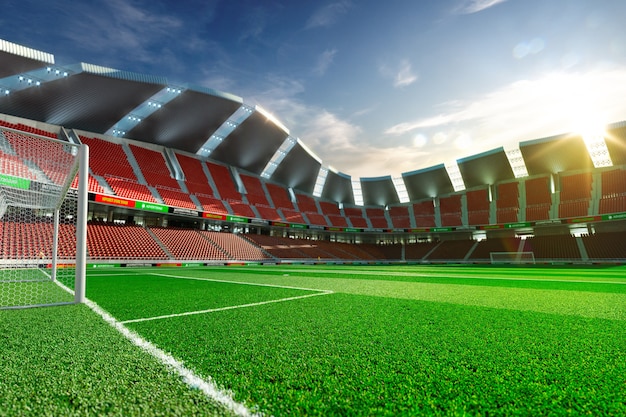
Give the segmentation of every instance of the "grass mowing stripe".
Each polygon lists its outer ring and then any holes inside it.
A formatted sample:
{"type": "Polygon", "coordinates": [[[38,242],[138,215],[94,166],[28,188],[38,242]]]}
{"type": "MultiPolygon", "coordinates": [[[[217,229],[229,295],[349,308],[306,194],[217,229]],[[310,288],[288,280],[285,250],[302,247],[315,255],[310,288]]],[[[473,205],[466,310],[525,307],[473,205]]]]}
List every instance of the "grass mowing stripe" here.
{"type": "MultiPolygon", "coordinates": [[[[255,272],[259,269],[250,268],[249,270],[238,269],[236,273],[238,281],[257,282],[275,285],[300,286],[304,283],[317,288],[331,290],[337,293],[343,293],[428,301],[526,311],[571,315],[585,317],[626,320],[626,294],[509,287],[479,286],[400,281],[348,278],[318,278],[310,276],[303,277],[295,274],[260,275],[255,272]]],[[[211,275],[222,274],[226,280],[234,271],[211,271],[211,275]]],[[[189,271],[188,275],[207,273],[200,271],[193,272],[189,271]]]]}
{"type": "Polygon", "coordinates": [[[125,324],[141,322],[178,317],[193,315],[204,314],[228,310],[235,309],[253,307],[269,304],[284,302],[289,301],[324,295],[332,294],[332,291],[323,291],[323,292],[291,297],[246,304],[230,306],[212,309],[196,311],[174,314],[136,319],[126,320],[119,323],[125,324]]]}
{"type": "Polygon", "coordinates": [[[529,415],[621,415],[626,412],[624,376],[626,363],[621,353],[626,346],[626,333],[622,322],[617,321],[377,297],[335,293],[329,297],[310,298],[299,303],[275,304],[261,311],[231,310],[214,315],[182,317],[166,321],[133,324],[132,328],[163,346],[167,346],[190,366],[210,375],[234,391],[236,399],[257,404],[271,415],[529,415]]]}
{"type": "Polygon", "coordinates": [[[260,416],[260,414],[255,413],[248,409],[245,405],[234,400],[231,396],[229,392],[222,390],[210,379],[204,379],[198,376],[191,370],[184,366],[184,364],[146,340],[117,320],[91,300],[86,300],[86,304],[105,321],[114,328],[131,342],[145,351],[155,358],[165,366],[178,374],[182,379],[190,388],[202,391],[206,396],[224,406],[239,416],[260,416]]]}
{"type": "Polygon", "coordinates": [[[553,273],[547,278],[493,276],[470,274],[458,275],[458,269],[454,275],[450,274],[446,275],[420,272],[392,272],[360,271],[356,274],[354,270],[337,270],[329,271],[323,268],[319,271],[305,270],[291,270],[287,269],[281,270],[263,270],[252,268],[245,271],[252,274],[269,275],[275,276],[277,272],[289,272],[304,277],[314,277],[318,278],[325,277],[331,278],[335,277],[361,279],[367,279],[391,281],[422,282],[429,283],[454,283],[464,285],[502,286],[522,288],[553,289],[579,291],[622,293],[626,294],[626,279],[605,280],[606,276],[595,280],[588,279],[574,279],[559,274],[557,279],[553,273]]]}

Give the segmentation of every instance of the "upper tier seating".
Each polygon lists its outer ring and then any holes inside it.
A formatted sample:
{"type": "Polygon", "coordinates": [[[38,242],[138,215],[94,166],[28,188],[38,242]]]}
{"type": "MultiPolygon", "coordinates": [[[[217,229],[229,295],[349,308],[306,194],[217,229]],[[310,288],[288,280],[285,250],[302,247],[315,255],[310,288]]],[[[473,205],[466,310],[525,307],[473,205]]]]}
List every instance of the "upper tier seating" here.
{"type": "Polygon", "coordinates": [[[255,206],[260,206],[269,207],[271,206],[265,194],[265,192],[261,182],[259,178],[243,174],[241,174],[240,177],[242,181],[246,191],[246,196],[249,203],[255,206]]]}
{"type": "Polygon", "coordinates": [[[188,192],[195,195],[201,194],[207,196],[214,196],[214,193],[209,183],[203,168],[202,161],[196,158],[180,154],[176,154],[176,157],[181,168],[185,176],[185,182],[188,192]]]}
{"type": "Polygon", "coordinates": [[[498,224],[507,223],[513,223],[519,221],[519,184],[516,182],[511,182],[497,185],[496,214],[498,224]]]}
{"type": "Polygon", "coordinates": [[[210,172],[212,178],[217,188],[222,200],[242,201],[242,198],[234,183],[230,172],[227,167],[209,162],[207,162],[207,166],[210,172]]]}
{"type": "Polygon", "coordinates": [[[137,182],[138,180],[132,168],[128,162],[126,154],[121,145],[103,140],[81,136],[81,141],[89,146],[90,150],[90,168],[94,174],[102,176],[111,176],[124,178],[132,181],[137,182]],[[92,156],[97,154],[97,158],[92,156]]]}
{"type": "Polygon", "coordinates": [[[468,216],[468,221],[470,225],[482,225],[489,224],[489,207],[490,205],[488,191],[487,189],[481,189],[477,190],[466,191],[466,195],[468,216]]]}
{"type": "Polygon", "coordinates": [[[366,214],[369,219],[371,224],[373,228],[378,229],[386,229],[390,228],[387,219],[385,215],[384,209],[380,208],[366,208],[366,214]]]}
{"type": "Polygon", "coordinates": [[[411,228],[411,225],[408,206],[389,206],[389,213],[392,223],[393,227],[399,229],[406,229],[411,228]]]}
{"type": "Polygon", "coordinates": [[[303,215],[299,212],[294,210],[282,209],[281,210],[281,211],[286,222],[293,223],[301,224],[305,224],[306,222],[302,216],[303,215]]]}
{"type": "Polygon", "coordinates": [[[428,228],[436,226],[435,219],[435,208],[433,202],[429,200],[413,204],[413,210],[416,226],[419,228],[428,228]]]}
{"type": "Polygon", "coordinates": [[[589,208],[592,189],[592,177],[591,173],[583,173],[579,174],[571,175],[561,177],[561,186],[559,210],[559,218],[583,217],[589,215],[589,208]]]}
{"type": "Polygon", "coordinates": [[[266,183],[267,189],[274,204],[274,207],[278,208],[282,208],[290,210],[294,210],[294,206],[291,200],[288,190],[282,186],[271,183],[266,183]]]}
{"type": "Polygon", "coordinates": [[[352,227],[359,228],[366,228],[368,227],[366,219],[363,216],[363,209],[359,207],[345,207],[344,212],[350,221],[352,227]]]}
{"type": "Polygon", "coordinates": [[[539,177],[537,178],[529,179],[525,181],[526,199],[526,221],[533,221],[546,220],[550,219],[550,211],[552,203],[552,199],[550,190],[549,177],[539,177]]]}
{"type": "Polygon", "coordinates": [[[599,214],[606,214],[626,212],[626,170],[620,169],[613,170],[602,172],[602,190],[599,208],[599,214]]]}
{"type": "Polygon", "coordinates": [[[453,196],[444,197],[440,198],[440,208],[441,222],[442,226],[458,226],[462,225],[461,212],[461,195],[451,195],[453,196]]]}

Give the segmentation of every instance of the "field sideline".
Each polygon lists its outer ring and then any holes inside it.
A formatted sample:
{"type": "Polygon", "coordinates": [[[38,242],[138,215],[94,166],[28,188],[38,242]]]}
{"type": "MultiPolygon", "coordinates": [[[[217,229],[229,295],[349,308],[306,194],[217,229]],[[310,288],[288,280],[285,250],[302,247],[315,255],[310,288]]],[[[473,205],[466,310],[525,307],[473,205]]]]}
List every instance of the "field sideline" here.
{"type": "Polygon", "coordinates": [[[86,306],[0,311],[2,381],[0,381],[1,415],[60,415],[231,415],[257,412],[272,415],[625,415],[626,407],[626,268],[427,266],[379,266],[295,265],[89,270],[86,296],[111,315],[116,325],[146,341],[201,379],[186,381],[158,359],[130,342],[86,306]],[[203,381],[218,394],[207,396],[203,381]]]}

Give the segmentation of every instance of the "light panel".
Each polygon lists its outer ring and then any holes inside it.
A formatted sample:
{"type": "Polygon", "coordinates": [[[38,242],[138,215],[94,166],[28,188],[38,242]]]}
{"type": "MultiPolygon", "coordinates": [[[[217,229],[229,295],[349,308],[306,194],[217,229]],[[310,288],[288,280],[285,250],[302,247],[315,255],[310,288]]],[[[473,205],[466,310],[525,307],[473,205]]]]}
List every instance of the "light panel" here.
{"type": "Polygon", "coordinates": [[[394,185],[399,199],[401,203],[406,203],[410,202],[410,200],[404,181],[402,177],[394,177],[393,176],[392,181],[394,185]]]}
{"type": "Polygon", "coordinates": [[[466,189],[460,170],[456,161],[451,163],[445,164],[445,168],[447,172],[453,186],[455,192],[462,191],[466,189]]]}

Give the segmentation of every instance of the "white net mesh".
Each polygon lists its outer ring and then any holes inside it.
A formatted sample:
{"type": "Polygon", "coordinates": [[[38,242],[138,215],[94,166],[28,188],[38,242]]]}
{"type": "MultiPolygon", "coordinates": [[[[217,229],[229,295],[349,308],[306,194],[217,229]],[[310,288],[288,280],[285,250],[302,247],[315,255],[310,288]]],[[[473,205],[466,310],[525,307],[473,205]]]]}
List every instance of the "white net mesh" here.
{"type": "Polygon", "coordinates": [[[77,201],[75,190],[70,190],[78,169],[78,146],[70,143],[47,139],[1,127],[0,137],[0,308],[9,308],[57,304],[73,301],[73,296],[66,290],[73,287],[75,278],[77,201]]]}

